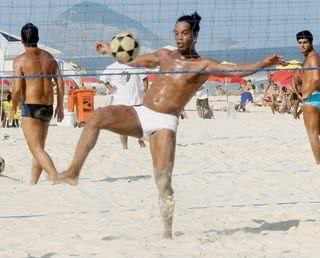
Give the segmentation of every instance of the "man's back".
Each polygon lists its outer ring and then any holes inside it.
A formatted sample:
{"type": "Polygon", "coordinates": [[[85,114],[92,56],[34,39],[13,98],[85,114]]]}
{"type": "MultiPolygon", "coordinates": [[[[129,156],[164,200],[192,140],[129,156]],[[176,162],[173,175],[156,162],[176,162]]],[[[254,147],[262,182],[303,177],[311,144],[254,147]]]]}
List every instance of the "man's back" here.
{"type": "MultiPolygon", "coordinates": [[[[320,85],[319,83],[313,84],[312,81],[315,80],[317,81],[320,76],[320,71],[318,70],[305,70],[301,73],[300,77],[303,82],[302,85],[302,95],[304,96],[308,96],[314,91],[320,91],[320,85]]],[[[307,57],[305,57],[305,61],[303,67],[306,68],[310,68],[319,67],[320,65],[320,57],[318,53],[314,50],[309,53],[307,57]]]]}
{"type": "Polygon", "coordinates": [[[49,75],[55,75],[58,67],[56,62],[52,55],[45,51],[36,47],[27,49],[26,52],[16,58],[15,63],[15,68],[20,70],[21,74],[25,76],[36,76],[33,78],[26,78],[22,79],[23,83],[23,91],[24,103],[33,104],[40,104],[49,105],[53,104],[53,85],[51,76],[47,77],[49,75]]]}

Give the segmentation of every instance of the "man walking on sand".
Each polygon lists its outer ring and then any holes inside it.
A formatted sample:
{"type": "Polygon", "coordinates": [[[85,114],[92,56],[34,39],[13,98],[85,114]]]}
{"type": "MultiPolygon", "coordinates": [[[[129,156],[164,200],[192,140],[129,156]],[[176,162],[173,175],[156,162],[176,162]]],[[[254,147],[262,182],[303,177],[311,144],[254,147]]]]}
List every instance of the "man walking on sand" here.
{"type": "Polygon", "coordinates": [[[57,183],[57,171],[50,157],[45,150],[45,142],[47,135],[49,123],[53,115],[53,105],[54,99],[52,78],[57,86],[57,105],[54,113],[58,121],[62,121],[64,114],[63,107],[64,89],[64,85],[57,62],[51,54],[44,50],[38,48],[37,44],[39,40],[38,29],[34,24],[28,23],[21,28],[21,38],[25,49],[24,53],[15,58],[14,63],[15,78],[13,91],[12,95],[13,99],[13,112],[16,112],[18,103],[21,101],[22,114],[22,126],[25,138],[29,148],[33,156],[32,163],[31,184],[37,184],[42,171],[45,170],[49,178],[53,183],[57,183]],[[28,76],[25,78],[22,76],[28,76]]]}
{"type": "MultiPolygon", "coordinates": [[[[120,134],[140,138],[144,136],[150,139],[150,148],[153,161],[154,176],[159,193],[161,215],[164,226],[163,237],[172,238],[173,217],[175,205],[174,194],[171,182],[175,157],[176,133],[178,122],[178,116],[188,102],[196,92],[207,80],[210,74],[218,76],[243,76],[251,74],[256,70],[282,62],[281,58],[275,55],[270,56],[254,64],[240,65],[222,65],[218,61],[206,58],[201,58],[196,51],[195,46],[200,28],[201,17],[196,13],[180,17],[175,24],[175,35],[177,50],[161,49],[153,53],[139,56],[129,64],[131,66],[153,68],[160,66],[160,72],[170,72],[156,77],[151,88],[146,92],[142,105],[130,107],[122,106],[110,106],[98,109],[93,115],[83,130],[72,161],[68,169],[61,176],[63,180],[70,184],[77,184],[81,168],[90,151],[94,147],[101,129],[105,129],[120,134]],[[246,70],[239,72],[239,68],[246,70]],[[237,72],[231,71],[237,68],[237,72]],[[169,73],[180,71],[181,73],[169,73]]],[[[111,54],[109,43],[97,43],[96,48],[100,54],[111,54]]]]}

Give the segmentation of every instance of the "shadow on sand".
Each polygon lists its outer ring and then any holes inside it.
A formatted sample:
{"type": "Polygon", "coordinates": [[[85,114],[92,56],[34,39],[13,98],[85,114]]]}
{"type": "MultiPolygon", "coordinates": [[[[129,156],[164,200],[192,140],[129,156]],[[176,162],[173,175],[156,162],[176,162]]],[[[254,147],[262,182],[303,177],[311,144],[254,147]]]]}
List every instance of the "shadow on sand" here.
{"type": "Polygon", "coordinates": [[[219,235],[224,235],[228,236],[234,234],[238,232],[251,233],[255,234],[259,234],[264,231],[287,231],[291,228],[294,227],[298,227],[300,223],[300,220],[292,220],[269,223],[263,220],[253,220],[253,221],[258,224],[262,224],[258,227],[247,227],[231,229],[219,230],[212,229],[204,232],[205,233],[215,233],[219,235]]]}
{"type": "Polygon", "coordinates": [[[108,177],[104,179],[98,180],[94,180],[91,182],[112,182],[110,183],[121,180],[130,182],[135,181],[149,179],[153,176],[147,175],[141,175],[139,176],[135,176],[119,177],[108,177]]]}

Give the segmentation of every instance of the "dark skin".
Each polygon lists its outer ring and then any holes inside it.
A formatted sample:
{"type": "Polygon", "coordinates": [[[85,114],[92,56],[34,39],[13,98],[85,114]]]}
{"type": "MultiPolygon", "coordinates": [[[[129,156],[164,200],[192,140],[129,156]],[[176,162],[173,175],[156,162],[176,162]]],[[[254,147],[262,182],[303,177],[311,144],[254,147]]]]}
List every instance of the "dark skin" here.
{"type": "MultiPolygon", "coordinates": [[[[25,46],[25,52],[14,59],[14,70],[17,77],[14,82],[14,86],[12,94],[13,102],[13,111],[15,114],[18,105],[22,98],[25,104],[33,104],[52,105],[54,100],[53,87],[52,79],[55,80],[57,86],[57,106],[55,110],[55,115],[58,121],[62,120],[64,115],[63,110],[64,83],[57,63],[51,54],[41,49],[36,46],[32,47],[25,46]],[[52,78],[30,78],[26,79],[18,76],[25,76],[40,75],[56,75],[52,78]]],[[[29,117],[22,117],[22,127],[29,149],[33,156],[32,165],[31,184],[37,184],[43,169],[46,171],[50,180],[56,183],[58,179],[58,174],[54,165],[49,155],[45,150],[45,140],[46,140],[49,122],[29,117]]]]}
{"type": "MultiPolygon", "coordinates": [[[[306,129],[311,146],[313,154],[317,164],[320,164],[320,143],[319,139],[320,131],[320,113],[317,107],[311,106],[313,105],[304,104],[303,109],[303,115],[305,127],[306,129]]],[[[301,98],[302,100],[306,98],[310,97],[313,92],[320,92],[320,71],[317,69],[313,70],[303,70],[303,76],[299,76],[299,73],[295,78],[295,88],[300,91],[302,96],[301,98]]],[[[299,39],[297,43],[301,53],[303,54],[305,59],[302,67],[311,68],[316,68],[320,67],[320,58],[317,52],[314,50],[312,42],[307,39],[299,39]]]]}
{"type": "MultiPolygon", "coordinates": [[[[200,58],[195,49],[195,45],[198,34],[192,32],[190,24],[186,22],[177,22],[175,28],[175,34],[177,50],[172,51],[165,49],[161,49],[153,53],[140,56],[130,63],[131,66],[153,68],[160,66],[160,71],[164,72],[177,71],[197,71],[193,73],[167,74],[159,75],[151,87],[144,96],[143,105],[152,110],[160,113],[171,114],[177,116],[192,97],[208,78],[210,74],[221,76],[244,76],[252,73],[255,71],[234,72],[233,69],[250,69],[255,70],[259,69],[283,62],[281,58],[275,55],[270,56],[265,59],[253,64],[247,64],[235,66],[231,65],[222,65],[218,61],[204,58],[200,58]],[[215,72],[207,73],[199,73],[198,71],[206,72],[212,70],[216,70],[215,72]]],[[[73,160],[67,171],[62,174],[62,179],[68,183],[73,185],[77,184],[81,168],[90,151],[95,145],[100,130],[104,129],[124,135],[132,136],[140,138],[143,134],[139,119],[135,111],[132,107],[120,106],[109,106],[100,109],[95,112],[86,126],[83,131],[76,149],[73,160]]],[[[172,173],[174,164],[175,154],[176,132],[166,129],[162,129],[150,135],[150,148],[153,161],[154,176],[159,193],[160,205],[160,211],[163,223],[163,237],[168,238],[172,238],[172,229],[174,208],[175,204],[173,191],[171,183],[172,173]]],[[[109,43],[99,42],[96,46],[97,52],[103,54],[111,54],[109,43]]]]}

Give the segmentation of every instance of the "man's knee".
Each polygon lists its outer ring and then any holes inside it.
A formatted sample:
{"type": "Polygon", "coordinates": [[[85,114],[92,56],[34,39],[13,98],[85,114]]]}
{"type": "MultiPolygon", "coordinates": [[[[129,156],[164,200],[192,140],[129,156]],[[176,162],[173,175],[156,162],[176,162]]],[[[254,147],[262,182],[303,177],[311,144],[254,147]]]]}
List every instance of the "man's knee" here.
{"type": "Polygon", "coordinates": [[[171,183],[171,172],[167,171],[162,171],[162,173],[159,173],[155,175],[156,184],[158,189],[161,196],[165,196],[172,195],[173,193],[173,191],[171,183]]]}
{"type": "Polygon", "coordinates": [[[40,142],[38,143],[29,144],[29,148],[34,157],[38,155],[40,153],[44,152],[44,149],[41,143],[40,142]]]}
{"type": "Polygon", "coordinates": [[[100,129],[107,129],[115,122],[117,118],[115,106],[108,106],[106,107],[100,107],[95,111],[94,111],[89,120],[87,124],[88,128],[89,127],[100,129]]]}
{"type": "Polygon", "coordinates": [[[90,117],[90,118],[85,126],[91,128],[95,128],[100,129],[102,127],[103,117],[105,117],[104,113],[107,111],[102,110],[104,109],[99,107],[96,111],[94,111],[90,117]]]}

